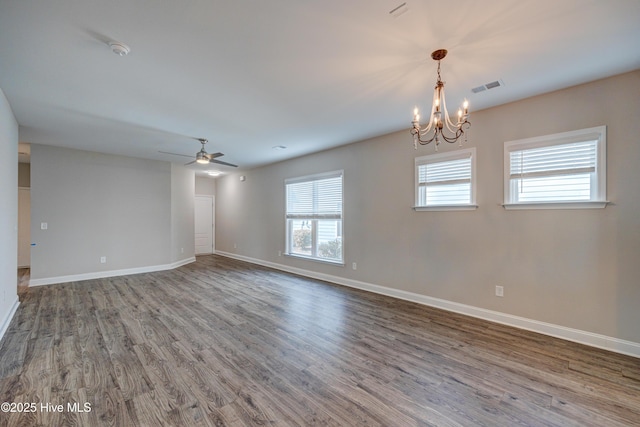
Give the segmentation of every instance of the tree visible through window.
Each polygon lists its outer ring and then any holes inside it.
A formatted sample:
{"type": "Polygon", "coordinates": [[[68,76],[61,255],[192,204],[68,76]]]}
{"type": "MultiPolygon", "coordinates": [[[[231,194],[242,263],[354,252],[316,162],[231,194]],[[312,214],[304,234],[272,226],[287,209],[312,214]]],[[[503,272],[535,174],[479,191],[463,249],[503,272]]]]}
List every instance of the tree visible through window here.
{"type": "Polygon", "coordinates": [[[286,193],[287,254],[333,262],[343,263],[342,217],[343,195],[343,171],[289,179],[285,181],[286,193]]]}

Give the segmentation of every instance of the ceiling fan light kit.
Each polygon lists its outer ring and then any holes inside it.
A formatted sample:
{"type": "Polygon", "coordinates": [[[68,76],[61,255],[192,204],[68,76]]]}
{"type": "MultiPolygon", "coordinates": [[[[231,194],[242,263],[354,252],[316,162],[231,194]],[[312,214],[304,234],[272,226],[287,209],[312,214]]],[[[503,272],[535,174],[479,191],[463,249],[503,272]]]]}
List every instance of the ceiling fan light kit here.
{"type": "Polygon", "coordinates": [[[201,164],[209,164],[209,157],[208,159],[207,154],[203,149],[197,153],[196,156],[196,163],[201,164]]]}
{"type": "Polygon", "coordinates": [[[211,154],[207,153],[205,149],[205,145],[208,141],[207,139],[201,138],[196,139],[201,143],[202,146],[200,151],[197,152],[195,160],[186,164],[189,165],[195,163],[204,165],[214,163],[233,167],[237,167],[237,165],[217,160],[218,157],[222,157],[224,154],[220,152],[211,154]]]}
{"type": "MultiPolygon", "coordinates": [[[[205,151],[205,145],[209,140],[202,138],[196,138],[202,145],[201,149],[195,154],[195,159],[190,162],[185,164],[185,166],[195,163],[204,165],[212,163],[233,167],[237,167],[237,165],[218,160],[216,159],[225,155],[220,152],[210,154],[205,151]]],[[[182,154],[163,151],[159,151],[160,153],[165,154],[187,157],[194,158],[190,155],[186,155],[182,154]]]]}
{"type": "Polygon", "coordinates": [[[458,111],[457,122],[454,124],[450,118],[447,110],[444,89],[444,83],[441,78],[440,67],[440,61],[445,58],[448,52],[446,49],[439,49],[431,53],[432,59],[438,62],[437,71],[437,80],[434,92],[431,113],[428,124],[422,129],[420,125],[420,116],[417,106],[414,110],[414,115],[411,132],[413,136],[414,148],[417,149],[418,144],[425,145],[435,141],[436,151],[441,139],[451,144],[458,141],[464,135],[466,140],[465,130],[470,129],[468,101],[464,100],[462,107],[458,111]],[[444,132],[445,127],[451,135],[447,136],[444,132]]]}

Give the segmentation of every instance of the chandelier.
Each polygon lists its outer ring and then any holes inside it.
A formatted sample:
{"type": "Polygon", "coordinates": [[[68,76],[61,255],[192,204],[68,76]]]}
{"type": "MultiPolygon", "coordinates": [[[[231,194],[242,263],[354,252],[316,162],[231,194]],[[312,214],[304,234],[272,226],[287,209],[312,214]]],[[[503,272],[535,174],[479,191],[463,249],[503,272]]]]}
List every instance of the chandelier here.
{"type": "Polygon", "coordinates": [[[424,128],[421,128],[419,112],[417,106],[414,110],[414,115],[411,132],[414,142],[414,148],[417,149],[418,143],[425,146],[435,140],[436,151],[441,140],[451,143],[458,141],[464,134],[466,139],[465,130],[468,130],[470,126],[468,108],[468,101],[465,100],[462,107],[458,111],[457,124],[453,123],[449,116],[446,105],[444,87],[444,83],[441,79],[440,70],[440,61],[447,56],[447,50],[443,49],[435,50],[431,55],[432,59],[438,62],[437,75],[437,80],[434,92],[432,107],[429,122],[424,128]],[[444,132],[445,126],[450,135],[448,137],[444,132]]]}

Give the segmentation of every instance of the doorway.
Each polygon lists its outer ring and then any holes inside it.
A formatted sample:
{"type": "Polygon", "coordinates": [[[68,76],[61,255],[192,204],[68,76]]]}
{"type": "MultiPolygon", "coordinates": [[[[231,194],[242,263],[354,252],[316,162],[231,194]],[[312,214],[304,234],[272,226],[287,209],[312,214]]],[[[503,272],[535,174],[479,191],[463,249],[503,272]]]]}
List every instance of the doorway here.
{"type": "Polygon", "coordinates": [[[18,268],[29,268],[31,261],[30,251],[31,247],[30,230],[30,203],[31,199],[30,192],[30,188],[26,187],[19,187],[18,192],[18,268]]]}
{"type": "Polygon", "coordinates": [[[26,294],[29,286],[31,266],[31,238],[30,234],[31,218],[31,179],[30,148],[29,144],[20,142],[18,148],[18,243],[17,264],[18,268],[17,275],[17,292],[21,301],[26,294]]]}
{"type": "Polygon", "coordinates": [[[207,195],[196,195],[194,207],[195,221],[195,255],[200,255],[211,254],[215,252],[215,196],[207,195]]]}

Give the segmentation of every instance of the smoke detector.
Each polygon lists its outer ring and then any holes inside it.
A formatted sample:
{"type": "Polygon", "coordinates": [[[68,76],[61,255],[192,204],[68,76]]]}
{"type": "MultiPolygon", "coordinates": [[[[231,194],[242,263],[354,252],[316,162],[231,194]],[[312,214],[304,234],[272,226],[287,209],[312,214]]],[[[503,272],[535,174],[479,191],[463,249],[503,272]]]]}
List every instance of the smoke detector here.
{"type": "Polygon", "coordinates": [[[125,56],[130,53],[130,48],[126,45],[120,42],[112,41],[108,43],[112,51],[116,54],[120,56],[125,56]]]}

